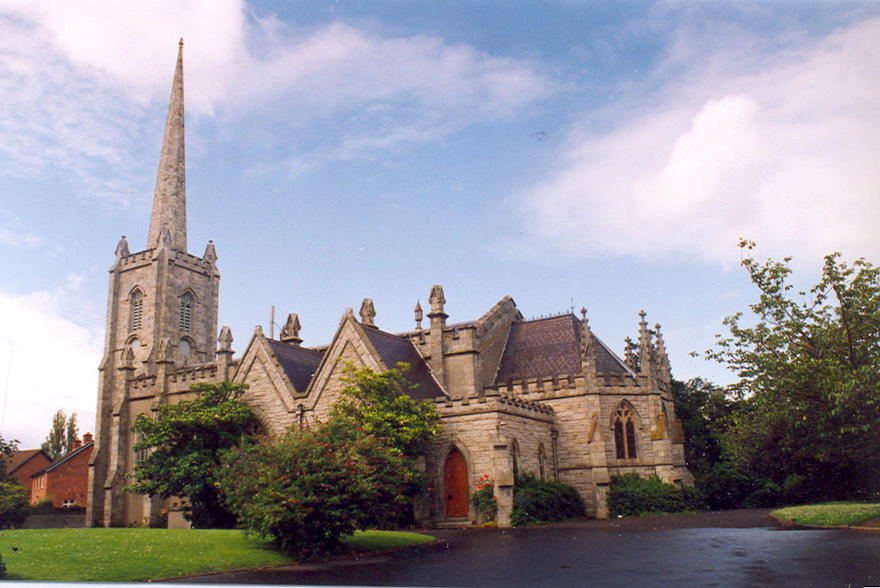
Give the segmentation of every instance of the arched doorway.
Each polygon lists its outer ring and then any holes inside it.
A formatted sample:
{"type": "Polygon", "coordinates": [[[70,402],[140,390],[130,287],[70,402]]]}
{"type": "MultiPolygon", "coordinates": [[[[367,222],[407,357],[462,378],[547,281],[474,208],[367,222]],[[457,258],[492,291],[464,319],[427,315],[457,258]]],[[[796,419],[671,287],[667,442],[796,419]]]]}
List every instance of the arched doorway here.
{"type": "Polygon", "coordinates": [[[458,449],[452,448],[444,464],[444,492],[446,503],[446,518],[459,517],[467,517],[469,512],[468,479],[467,465],[464,457],[458,449]]]}

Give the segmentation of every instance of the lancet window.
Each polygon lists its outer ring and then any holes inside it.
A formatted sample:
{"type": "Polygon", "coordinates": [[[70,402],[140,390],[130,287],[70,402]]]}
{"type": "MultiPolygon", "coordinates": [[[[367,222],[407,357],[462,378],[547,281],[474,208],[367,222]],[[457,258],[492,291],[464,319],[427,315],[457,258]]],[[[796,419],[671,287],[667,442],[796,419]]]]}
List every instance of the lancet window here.
{"type": "Polygon", "coordinates": [[[193,294],[187,291],[183,293],[180,299],[179,325],[179,329],[184,332],[191,332],[192,320],[193,294]]]}
{"type": "Polygon", "coordinates": [[[634,459],[637,457],[635,419],[632,408],[629,404],[624,402],[619,405],[615,412],[614,425],[614,434],[617,459],[634,459]]]}
{"type": "Polygon", "coordinates": [[[142,322],[143,306],[143,292],[138,288],[137,288],[131,292],[129,299],[130,310],[129,321],[129,327],[130,331],[135,331],[140,330],[142,322]]]}

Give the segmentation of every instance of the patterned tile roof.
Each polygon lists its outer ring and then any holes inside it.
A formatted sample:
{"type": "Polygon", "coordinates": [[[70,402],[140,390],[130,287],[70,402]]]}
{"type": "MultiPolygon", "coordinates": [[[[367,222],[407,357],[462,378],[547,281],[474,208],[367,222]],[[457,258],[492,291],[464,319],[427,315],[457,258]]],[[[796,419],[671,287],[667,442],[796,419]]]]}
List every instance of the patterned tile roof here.
{"type": "MultiPolygon", "coordinates": [[[[572,313],[555,317],[519,322],[512,324],[504,352],[495,379],[495,385],[503,384],[512,380],[559,376],[579,373],[583,371],[579,349],[582,337],[580,322],[572,313]]],[[[622,361],[600,340],[593,334],[593,346],[598,372],[622,374],[629,372],[622,361]]]]}
{"type": "Polygon", "coordinates": [[[393,368],[398,362],[404,362],[410,365],[410,369],[404,374],[408,380],[417,385],[411,396],[418,399],[434,399],[445,394],[433,377],[426,363],[414,346],[407,338],[382,331],[376,328],[364,327],[364,331],[373,346],[386,366],[393,368]]]}
{"type": "Polygon", "coordinates": [[[323,352],[266,338],[267,342],[279,361],[283,369],[298,393],[304,393],[316,371],[323,356],[323,352]]]}

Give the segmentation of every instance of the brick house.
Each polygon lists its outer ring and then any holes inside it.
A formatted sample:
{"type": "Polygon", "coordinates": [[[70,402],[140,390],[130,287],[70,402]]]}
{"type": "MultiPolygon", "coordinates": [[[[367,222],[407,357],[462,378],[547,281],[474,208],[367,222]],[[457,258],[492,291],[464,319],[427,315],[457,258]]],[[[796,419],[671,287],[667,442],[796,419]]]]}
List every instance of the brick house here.
{"type": "Polygon", "coordinates": [[[74,449],[45,468],[31,475],[30,479],[31,495],[31,504],[35,504],[51,496],[53,508],[64,507],[85,506],[87,502],[88,474],[88,465],[94,445],[92,433],[86,433],[82,441],[76,440],[74,449]]]}
{"type": "Polygon", "coordinates": [[[32,491],[31,478],[32,474],[44,469],[51,464],[51,460],[42,449],[18,450],[5,459],[6,473],[23,486],[28,489],[30,494],[32,491]]]}
{"type": "Polygon", "coordinates": [[[509,525],[516,474],[526,473],[571,484],[580,492],[590,516],[607,517],[606,496],[611,475],[628,473],[655,474],[668,483],[693,484],[685,464],[681,424],[675,416],[669,361],[658,323],[651,329],[641,311],[635,341],[627,340],[621,358],[592,331],[585,311],[526,321],[511,296],[504,296],[480,317],[448,324],[443,287],[432,286],[424,313],[418,301],[414,309],[415,329],[401,333],[389,333],[378,327],[373,300],[364,298],[357,318],[352,308],[345,309],[333,340],[318,346],[303,346],[299,315],[291,313],[277,340],[257,328],[239,359],[234,357],[230,328],[218,329],[219,274],[215,244],[209,240],[201,258],[188,252],[186,217],[182,39],[173,81],[146,248],[132,253],[125,236],[118,242],[110,272],[105,348],[99,368],[95,447],[90,464],[86,526],[117,526],[155,520],[163,509],[172,510],[175,501],[123,492],[139,457],[131,448],[137,440],[130,426],[140,415],[155,416],[161,405],[192,398],[191,384],[229,380],[249,385],[244,397],[269,435],[325,420],[345,381],[346,363],[382,372],[403,361],[409,365],[408,379],[419,386],[413,395],[436,402],[444,432],[424,458],[435,489],[421,523],[439,525],[470,525],[477,517],[469,499],[483,474],[495,479],[499,526],[509,525]]]}

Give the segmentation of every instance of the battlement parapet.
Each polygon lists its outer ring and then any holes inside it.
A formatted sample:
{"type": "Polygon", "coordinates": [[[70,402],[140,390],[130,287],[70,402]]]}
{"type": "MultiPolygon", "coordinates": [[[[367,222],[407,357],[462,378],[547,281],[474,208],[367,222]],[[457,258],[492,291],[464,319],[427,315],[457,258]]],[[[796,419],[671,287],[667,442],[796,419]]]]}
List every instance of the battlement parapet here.
{"type": "Polygon", "coordinates": [[[186,366],[178,369],[169,375],[169,379],[171,383],[186,382],[211,381],[217,381],[218,367],[216,363],[207,363],[193,366],[186,366]]]}
{"type": "Polygon", "coordinates": [[[125,256],[119,258],[118,267],[123,268],[137,267],[138,266],[149,263],[152,259],[154,249],[151,248],[125,256]]]}
{"type": "Polygon", "coordinates": [[[490,390],[481,396],[468,396],[455,399],[440,397],[434,400],[441,415],[491,412],[500,411],[549,421],[553,419],[554,411],[550,405],[502,393],[495,390],[490,390]]]}
{"type": "Polygon", "coordinates": [[[160,381],[158,375],[143,373],[133,377],[129,381],[129,394],[131,398],[141,398],[153,396],[165,392],[177,392],[189,387],[192,383],[205,382],[218,382],[219,369],[217,363],[207,363],[191,366],[185,366],[169,373],[167,377],[168,389],[164,389],[164,382],[160,381]]]}

